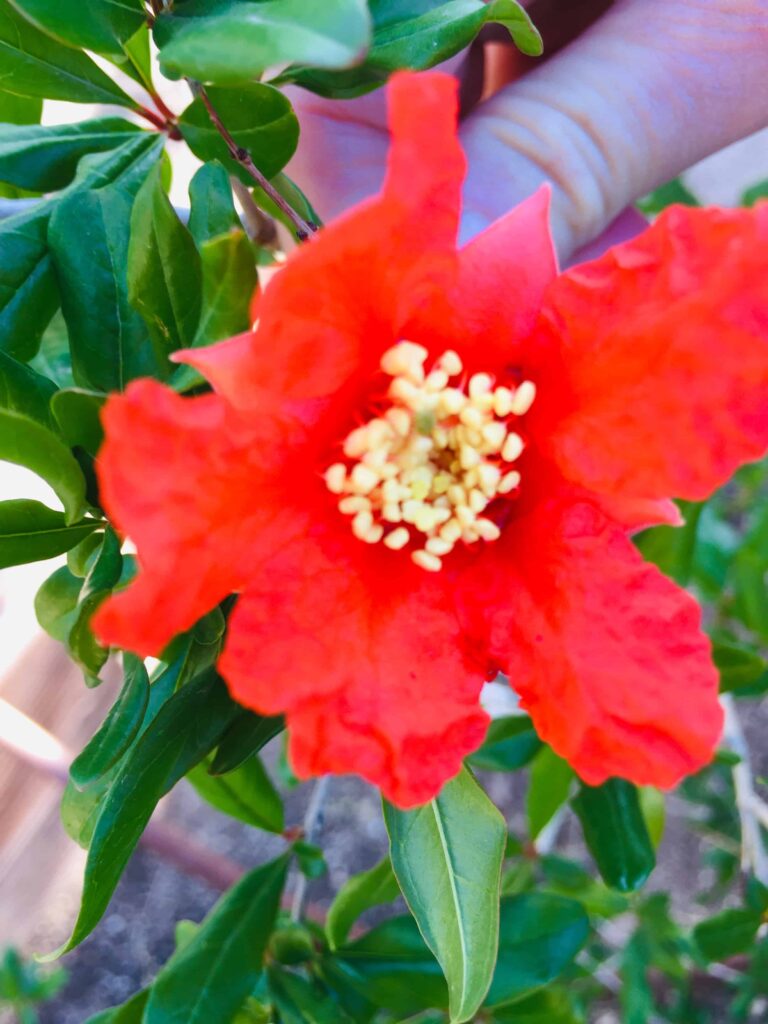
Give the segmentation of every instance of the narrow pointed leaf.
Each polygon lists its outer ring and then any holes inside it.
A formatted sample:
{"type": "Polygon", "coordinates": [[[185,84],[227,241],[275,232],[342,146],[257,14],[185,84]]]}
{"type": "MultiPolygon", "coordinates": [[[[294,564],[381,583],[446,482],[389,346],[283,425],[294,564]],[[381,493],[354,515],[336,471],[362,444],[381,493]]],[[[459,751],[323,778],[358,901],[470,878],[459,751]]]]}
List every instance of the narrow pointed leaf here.
{"type": "Polygon", "coordinates": [[[60,431],[70,445],[82,447],[88,454],[95,456],[103,439],[103,430],[100,418],[100,413],[107,396],[104,392],[98,392],[77,388],[65,388],[57,391],[51,401],[51,409],[60,431]]]}
{"type": "Polygon", "coordinates": [[[235,770],[260,750],[273,738],[285,729],[285,719],[281,716],[260,716],[244,709],[242,714],[237,718],[223,736],[209,770],[211,775],[221,775],[235,770]]]}
{"type": "Polygon", "coordinates": [[[209,775],[208,766],[204,762],[194,767],[186,777],[201,797],[218,810],[249,825],[276,833],[281,833],[285,827],[282,801],[258,756],[253,756],[235,770],[224,775],[209,775]]]}
{"type": "Polygon", "coordinates": [[[276,920],[289,861],[287,854],[249,873],[221,898],[191,939],[177,952],[160,972],[152,987],[142,1024],[229,1024],[258,981],[267,944],[276,920]]]}
{"type": "Polygon", "coordinates": [[[0,65],[4,70],[4,87],[21,96],[32,96],[74,102],[119,105],[134,108],[136,103],[83,52],[57,42],[30,23],[6,0],[0,0],[0,65]]]}
{"type": "Polygon", "coordinates": [[[412,811],[403,811],[384,803],[385,820],[389,834],[392,865],[400,887],[426,941],[442,967],[449,987],[451,1021],[470,1021],[488,992],[498,947],[500,874],[507,834],[503,818],[468,771],[464,768],[433,801],[412,811]]]}
{"type": "Polygon", "coordinates": [[[388,856],[371,869],[353,876],[341,887],[328,911],[325,928],[330,948],[334,950],[345,943],[352,927],[361,914],[370,908],[394,901],[399,896],[400,890],[388,856]]]}
{"type": "Polygon", "coordinates": [[[90,50],[96,53],[120,57],[123,53],[122,45],[147,22],[140,0],[89,0],[85,4],[80,0],[11,0],[14,6],[29,20],[35,24],[44,32],[71,46],[90,50]]]}
{"type": "Polygon", "coordinates": [[[190,205],[189,230],[198,246],[205,242],[224,234],[241,225],[234,206],[229,175],[223,165],[217,161],[212,161],[203,165],[194,175],[189,186],[190,205]]]}
{"type": "Polygon", "coordinates": [[[50,558],[68,551],[90,535],[101,525],[97,520],[83,520],[72,525],[67,525],[63,512],[55,511],[36,501],[20,499],[0,502],[0,569],[50,558]]]}

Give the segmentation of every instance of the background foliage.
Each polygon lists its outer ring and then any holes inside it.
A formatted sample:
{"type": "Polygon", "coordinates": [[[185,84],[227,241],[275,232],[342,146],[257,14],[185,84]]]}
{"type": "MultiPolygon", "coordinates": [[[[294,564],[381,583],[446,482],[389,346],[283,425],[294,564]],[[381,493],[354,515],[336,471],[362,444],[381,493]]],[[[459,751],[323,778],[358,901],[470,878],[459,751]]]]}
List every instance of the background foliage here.
{"type": "MultiPolygon", "coordinates": [[[[620,781],[588,788],[539,740],[525,714],[495,720],[484,745],[433,803],[410,813],[385,805],[390,855],[340,889],[323,925],[284,905],[286,878],[315,877],[324,863],[306,830],[285,827],[282,802],[259,753],[283,728],[282,720],[261,718],[233,703],[213,669],[226,627],[227,603],[174,642],[151,671],[133,655],[122,655],[123,687],[102,726],[73,763],[61,807],[65,829],[88,853],[80,912],[63,954],[94,930],[158,801],[184,776],[211,805],[251,826],[285,836],[285,853],[242,877],[199,926],[180,922],[175,952],[150,987],[88,1024],[348,1024],[477,1020],[502,1024],[579,1024],[616,1000],[626,1023],[746,1021],[768,995],[768,960],[764,781],[753,782],[735,706],[768,691],[768,613],[765,598],[768,534],[765,467],[755,465],[706,504],[686,506],[684,529],[657,528],[637,538],[645,555],[703,599],[731,724],[716,763],[680,787],[694,829],[702,834],[715,883],[701,898],[695,928],[676,923],[666,893],[645,890],[664,825],[665,797],[620,781]],[[513,835],[474,775],[525,772],[527,833],[513,835]],[[559,825],[573,811],[583,833],[585,857],[569,860],[554,851],[559,825]],[[393,904],[402,895],[401,909],[367,930],[358,921],[369,909],[393,904]]],[[[324,96],[348,98],[379,87],[394,68],[428,68],[465,48],[486,23],[500,23],[525,53],[539,53],[539,36],[515,0],[176,0],[175,4],[65,0],[0,0],[0,197],[16,201],[12,215],[0,221],[0,458],[21,464],[47,480],[62,504],[59,511],[30,500],[0,501],[0,567],[68,554],[36,595],[41,627],[67,647],[89,686],[97,686],[110,653],[97,643],[88,624],[99,603],[131,578],[135,566],[101,512],[92,464],[102,438],[98,413],[107,393],[149,374],[186,393],[201,388],[199,376],[167,360],[177,348],[207,344],[245,329],[258,266],[275,260],[274,234],[253,200],[300,235],[317,222],[311,205],[284,172],[301,128],[281,86],[295,82],[324,96]],[[202,163],[190,186],[189,214],[181,217],[167,197],[172,167],[165,151],[168,138],[182,140],[202,163]],[[44,98],[107,106],[112,113],[67,125],[40,125],[44,98]],[[175,116],[155,90],[162,75],[190,83],[189,106],[175,116]],[[133,81],[124,89],[111,68],[133,81]]],[[[55,988],[9,953],[0,974],[0,997],[30,1021],[33,1003],[55,988]]],[[[647,199],[645,212],[696,199],[677,181],[647,199]]],[[[766,192],[764,184],[744,196],[747,205],[766,192]]]]}

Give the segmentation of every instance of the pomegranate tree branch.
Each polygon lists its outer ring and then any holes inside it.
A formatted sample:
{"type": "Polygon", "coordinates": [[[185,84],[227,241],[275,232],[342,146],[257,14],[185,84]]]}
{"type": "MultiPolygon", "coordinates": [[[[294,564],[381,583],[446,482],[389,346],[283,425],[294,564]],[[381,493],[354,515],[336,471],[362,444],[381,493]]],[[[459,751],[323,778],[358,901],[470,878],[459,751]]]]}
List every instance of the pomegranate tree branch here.
{"type": "Polygon", "coordinates": [[[264,192],[291,222],[300,241],[307,240],[317,229],[317,225],[305,220],[275,188],[256,166],[250,153],[238,144],[222,121],[203,85],[195,80],[187,79],[188,84],[194,96],[200,99],[207,111],[212,123],[224,141],[232,157],[253,179],[264,192]]]}

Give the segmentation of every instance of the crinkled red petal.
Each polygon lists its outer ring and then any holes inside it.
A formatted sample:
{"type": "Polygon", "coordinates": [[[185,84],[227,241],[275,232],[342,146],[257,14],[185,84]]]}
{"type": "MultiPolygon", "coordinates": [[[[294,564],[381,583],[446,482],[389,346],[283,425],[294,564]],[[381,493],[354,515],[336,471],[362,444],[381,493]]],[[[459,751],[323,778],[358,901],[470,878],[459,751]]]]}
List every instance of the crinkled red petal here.
{"type": "Polygon", "coordinates": [[[566,477],[591,489],[626,497],[702,499],[728,478],[740,464],[763,456],[768,443],[768,202],[750,210],[671,208],[644,234],[610,251],[605,257],[562,274],[548,294],[543,329],[552,353],[545,387],[541,389],[533,417],[541,444],[547,445],[566,477]]]}
{"type": "Polygon", "coordinates": [[[102,643],[120,646],[144,655],[156,655],[173,636],[190,626],[255,572],[266,552],[304,524],[298,522],[298,512],[288,516],[283,478],[278,470],[295,427],[275,412],[247,423],[215,395],[185,399],[152,380],[132,382],[124,394],[111,396],[104,409],[105,440],[96,463],[102,502],[114,525],[136,545],[140,569],[137,580],[100,607],[92,625],[102,643]]]}
{"type": "Polygon", "coordinates": [[[464,657],[462,636],[448,590],[440,574],[430,575],[378,545],[369,547],[352,537],[344,523],[344,531],[322,534],[319,525],[310,536],[285,547],[247,588],[235,607],[219,667],[235,699],[261,713],[286,713],[290,734],[290,757],[298,776],[354,772],[380,787],[385,796],[401,808],[427,802],[459,770],[462,758],[482,742],[488,719],[477,703],[483,680],[480,671],[464,657]]]}
{"type": "Polygon", "coordinates": [[[482,571],[468,572],[457,588],[469,632],[507,674],[541,736],[591,785],[616,775],[637,783],[669,787],[710,761],[722,727],[722,713],[717,699],[718,677],[712,663],[709,641],[700,630],[700,611],[693,598],[644,561],[623,532],[587,500],[563,505],[554,501],[513,524],[513,535],[496,543],[493,557],[483,558],[482,571]]]}
{"type": "Polygon", "coordinates": [[[352,406],[361,388],[368,385],[383,352],[402,337],[403,326],[432,289],[438,289],[454,261],[465,160],[456,135],[457,85],[452,77],[438,73],[418,75],[403,73],[393,76],[388,93],[392,139],[387,175],[381,194],[351,210],[294,252],[258,298],[258,331],[236,344],[178,353],[177,357],[198,367],[233,405],[249,409],[261,388],[290,400],[336,395],[340,405],[352,406]]]}

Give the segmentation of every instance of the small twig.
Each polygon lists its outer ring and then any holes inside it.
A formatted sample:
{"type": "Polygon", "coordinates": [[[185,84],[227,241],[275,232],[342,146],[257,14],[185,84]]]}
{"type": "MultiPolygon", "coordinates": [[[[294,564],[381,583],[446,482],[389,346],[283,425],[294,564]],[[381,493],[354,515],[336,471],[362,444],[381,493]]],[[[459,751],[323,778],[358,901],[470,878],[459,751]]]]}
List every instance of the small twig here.
{"type": "Polygon", "coordinates": [[[277,240],[277,232],[274,221],[269,217],[257,206],[249,189],[236,176],[231,176],[230,180],[234,192],[241,206],[247,234],[255,244],[269,247],[274,246],[277,240]]]}
{"type": "Polygon", "coordinates": [[[720,698],[725,714],[725,724],[723,738],[727,745],[740,759],[732,771],[736,801],[741,827],[741,869],[746,874],[752,874],[762,883],[768,885],[768,853],[763,842],[756,810],[756,804],[759,799],[754,788],[750,751],[746,739],[732,695],[726,694],[720,698]]]}
{"type": "Polygon", "coordinates": [[[194,96],[200,99],[207,111],[211,121],[227,146],[233,159],[243,167],[265,193],[285,215],[293,225],[299,240],[304,242],[317,230],[317,226],[307,221],[298,214],[255,165],[250,153],[238,144],[224,124],[212,103],[203,85],[195,80],[187,78],[187,82],[194,96]]]}
{"type": "MultiPolygon", "coordinates": [[[[306,842],[312,843],[322,827],[323,813],[323,806],[329,790],[332,776],[327,775],[318,779],[312,792],[304,819],[303,830],[303,837],[306,842]]],[[[291,914],[292,921],[297,922],[301,919],[307,892],[308,880],[304,873],[299,873],[295,886],[291,914]]]]}
{"type": "Polygon", "coordinates": [[[171,133],[175,130],[175,126],[157,113],[142,105],[138,105],[136,111],[139,115],[151,123],[161,131],[167,131],[171,133]]]}

